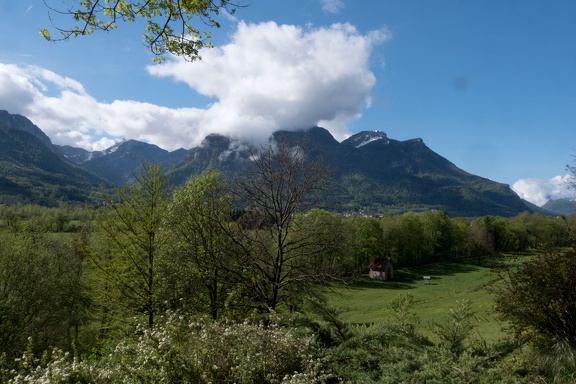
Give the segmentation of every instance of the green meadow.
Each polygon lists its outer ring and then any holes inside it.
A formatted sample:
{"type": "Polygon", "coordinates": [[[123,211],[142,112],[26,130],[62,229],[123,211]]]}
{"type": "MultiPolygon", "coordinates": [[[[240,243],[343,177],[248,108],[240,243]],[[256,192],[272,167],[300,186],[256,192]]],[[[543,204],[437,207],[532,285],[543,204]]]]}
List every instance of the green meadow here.
{"type": "Polygon", "coordinates": [[[478,322],[477,331],[485,341],[494,341],[505,336],[504,323],[498,320],[493,310],[493,296],[488,289],[501,281],[498,272],[501,259],[497,260],[484,260],[480,267],[475,260],[439,263],[395,271],[394,279],[390,281],[381,281],[365,278],[346,286],[337,287],[330,303],[341,310],[343,318],[352,323],[371,323],[392,320],[394,315],[390,307],[391,301],[398,295],[409,293],[413,295],[415,303],[414,310],[420,321],[419,325],[421,333],[428,334],[434,323],[443,323],[448,316],[450,309],[456,308],[462,301],[469,300],[478,322]],[[430,276],[429,284],[425,284],[422,276],[430,276]]]}

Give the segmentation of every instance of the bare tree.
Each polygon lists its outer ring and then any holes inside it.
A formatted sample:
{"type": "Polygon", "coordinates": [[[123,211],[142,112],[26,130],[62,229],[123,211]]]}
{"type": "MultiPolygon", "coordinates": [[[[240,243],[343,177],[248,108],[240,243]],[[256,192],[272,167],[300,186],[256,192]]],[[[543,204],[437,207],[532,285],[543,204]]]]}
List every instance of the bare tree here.
{"type": "Polygon", "coordinates": [[[252,156],[253,167],[235,181],[235,194],[247,208],[251,220],[236,237],[247,256],[249,276],[246,281],[253,305],[262,310],[275,310],[280,304],[293,308],[297,307],[304,296],[315,295],[317,287],[325,283],[331,274],[322,261],[323,252],[336,242],[329,235],[330,227],[309,225],[304,215],[299,215],[311,206],[312,197],[321,190],[330,173],[319,158],[310,158],[304,146],[289,146],[285,140],[278,142],[270,141],[268,146],[252,156]]]}
{"type": "Polygon", "coordinates": [[[568,185],[569,188],[576,191],[576,155],[573,164],[575,165],[569,165],[571,164],[566,165],[566,169],[569,173],[567,181],[568,185]]]}

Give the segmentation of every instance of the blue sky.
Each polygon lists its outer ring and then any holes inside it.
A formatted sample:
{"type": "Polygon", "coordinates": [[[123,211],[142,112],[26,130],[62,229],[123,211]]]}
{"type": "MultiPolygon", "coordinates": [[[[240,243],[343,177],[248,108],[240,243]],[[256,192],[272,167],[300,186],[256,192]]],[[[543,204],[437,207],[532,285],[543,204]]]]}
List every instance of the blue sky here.
{"type": "MultiPolygon", "coordinates": [[[[382,130],[392,139],[403,140],[420,137],[432,149],[466,171],[511,185],[521,196],[541,205],[549,197],[574,196],[574,191],[566,192],[561,177],[576,152],[576,2],[568,0],[257,0],[231,17],[221,16],[222,29],[212,31],[215,49],[204,52],[202,62],[186,63],[171,57],[162,65],[153,64],[141,41],[142,24],[122,25],[111,34],[99,33],[67,42],[47,43],[38,33],[39,27],[51,28],[47,9],[42,0],[0,0],[0,108],[29,117],[58,144],[68,144],[94,150],[103,149],[119,139],[140,139],[170,150],[198,145],[207,133],[217,132],[248,139],[264,138],[274,129],[295,129],[319,124],[329,129],[338,140],[361,130],[382,130]]],[[[62,4],[61,0],[47,0],[54,5],[62,4]]]]}

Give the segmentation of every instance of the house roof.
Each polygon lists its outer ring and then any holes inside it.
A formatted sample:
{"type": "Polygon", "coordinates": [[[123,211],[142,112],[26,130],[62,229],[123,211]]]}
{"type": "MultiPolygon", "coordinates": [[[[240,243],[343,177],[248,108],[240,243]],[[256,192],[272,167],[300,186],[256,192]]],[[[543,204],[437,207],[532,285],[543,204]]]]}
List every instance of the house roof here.
{"type": "Polygon", "coordinates": [[[386,258],[377,258],[370,264],[370,269],[374,271],[384,271],[388,265],[388,264],[392,264],[391,263],[390,259],[386,258]]]}

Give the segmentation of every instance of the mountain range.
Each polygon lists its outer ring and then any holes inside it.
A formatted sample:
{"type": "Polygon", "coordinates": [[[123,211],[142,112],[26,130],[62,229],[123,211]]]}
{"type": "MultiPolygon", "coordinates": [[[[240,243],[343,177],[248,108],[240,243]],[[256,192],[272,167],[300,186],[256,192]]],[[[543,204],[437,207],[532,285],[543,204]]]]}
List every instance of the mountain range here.
{"type": "Polygon", "coordinates": [[[551,199],[541,207],[541,208],[549,212],[552,212],[559,215],[570,216],[568,215],[576,214],[576,201],[567,199],[551,199]]]}
{"type": "MultiPolygon", "coordinates": [[[[537,211],[539,208],[521,199],[507,185],[467,173],[426,146],[422,139],[400,141],[391,139],[382,131],[367,131],[358,133],[339,143],[327,130],[318,126],[295,132],[280,131],[273,134],[273,140],[285,140],[291,145],[305,144],[310,156],[322,158],[326,166],[334,172],[321,199],[321,207],[335,212],[375,214],[398,213],[407,211],[442,210],[453,216],[472,217],[486,215],[512,216],[524,211],[537,211]]],[[[46,134],[25,117],[0,110],[0,203],[33,203],[52,205],[60,202],[95,203],[99,198],[98,188],[130,184],[142,161],[160,164],[168,171],[173,183],[179,185],[192,175],[197,174],[206,169],[217,169],[226,177],[240,174],[250,161],[251,145],[217,134],[208,135],[198,147],[169,152],[154,145],[132,140],[123,141],[103,151],[90,152],[79,148],[54,145],[46,134]]]]}

